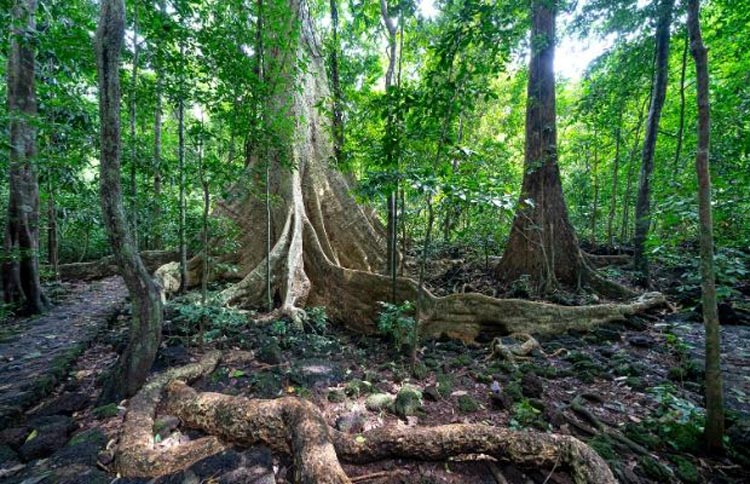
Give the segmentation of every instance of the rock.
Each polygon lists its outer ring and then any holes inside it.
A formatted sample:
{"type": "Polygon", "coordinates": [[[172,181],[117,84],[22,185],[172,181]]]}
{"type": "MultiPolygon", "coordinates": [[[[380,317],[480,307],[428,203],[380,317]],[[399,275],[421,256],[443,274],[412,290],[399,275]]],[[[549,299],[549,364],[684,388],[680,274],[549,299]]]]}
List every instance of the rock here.
{"type": "Polygon", "coordinates": [[[190,482],[214,482],[222,484],[275,484],[272,453],[267,447],[257,447],[241,452],[231,449],[219,453],[201,460],[185,471],[157,480],[158,484],[186,484],[190,482]]]}
{"type": "Polygon", "coordinates": [[[9,468],[14,466],[18,464],[20,460],[18,455],[16,453],[10,446],[6,445],[0,445],[0,469],[5,468],[9,468]]]}
{"type": "Polygon", "coordinates": [[[440,400],[441,396],[438,389],[435,385],[429,385],[424,389],[423,394],[425,399],[431,401],[435,402],[440,400]]]}
{"type": "Polygon", "coordinates": [[[31,432],[30,428],[24,426],[9,428],[0,431],[0,445],[7,445],[17,450],[24,442],[26,438],[31,432]]]}
{"type": "Polygon", "coordinates": [[[39,411],[35,412],[35,415],[42,416],[47,416],[59,414],[66,415],[71,415],[75,412],[80,410],[87,406],[91,401],[90,397],[79,392],[70,392],[65,393],[43,406],[39,411]]]}
{"type": "Polygon", "coordinates": [[[372,393],[373,389],[373,385],[368,381],[363,381],[358,379],[354,379],[347,383],[344,390],[347,396],[354,397],[358,397],[361,395],[372,393]]]}
{"type": "Polygon", "coordinates": [[[750,421],[747,419],[740,419],[729,428],[727,432],[732,448],[737,452],[743,455],[746,459],[750,460],[750,421]]]}
{"type": "Polygon", "coordinates": [[[42,482],[53,482],[57,484],[108,484],[113,480],[109,475],[97,468],[80,464],[74,464],[55,469],[52,475],[42,482]]]}
{"type": "Polygon", "coordinates": [[[358,412],[352,412],[345,415],[338,417],[335,422],[335,426],[339,431],[352,434],[361,433],[364,429],[365,420],[362,414],[358,412]]]}
{"type": "Polygon", "coordinates": [[[643,348],[653,348],[656,344],[656,339],[648,335],[632,335],[627,338],[628,343],[632,346],[643,348]]]}
{"type": "Polygon", "coordinates": [[[479,403],[471,396],[467,394],[468,395],[461,395],[458,399],[458,406],[459,410],[463,413],[472,413],[477,411],[480,407],[479,403]]]}
{"type": "Polygon", "coordinates": [[[376,393],[371,395],[366,399],[365,404],[366,408],[371,411],[378,412],[390,409],[394,405],[395,397],[391,395],[383,393],[376,393]]]}
{"type": "Polygon", "coordinates": [[[328,401],[334,403],[340,403],[345,401],[346,399],[346,395],[344,391],[338,390],[330,390],[327,396],[328,401]]]}
{"type": "Polygon", "coordinates": [[[153,431],[155,435],[159,435],[163,439],[170,435],[179,425],[180,421],[178,417],[170,415],[167,415],[160,417],[154,422],[153,431]]]}
{"type": "Polygon", "coordinates": [[[66,445],[52,456],[53,461],[62,465],[73,464],[80,464],[92,467],[96,467],[99,453],[106,445],[108,438],[99,428],[93,428],[74,435],[66,445]]]}
{"type": "Polygon", "coordinates": [[[267,340],[263,346],[258,352],[257,356],[259,361],[267,364],[274,365],[281,364],[283,361],[283,355],[281,350],[277,342],[273,340],[267,340]]]}
{"type": "Polygon", "coordinates": [[[408,416],[415,415],[422,405],[422,392],[417,387],[410,385],[405,385],[399,390],[394,403],[394,412],[400,417],[405,418],[408,416]]]}
{"type": "Polygon", "coordinates": [[[68,439],[68,435],[73,431],[76,425],[70,417],[60,416],[53,416],[49,417],[40,417],[31,421],[29,425],[32,429],[32,433],[27,437],[24,443],[19,449],[19,453],[24,460],[28,461],[46,456],[65,445],[68,439]]]}
{"type": "Polygon", "coordinates": [[[534,373],[530,372],[523,375],[521,381],[521,390],[523,395],[530,398],[539,398],[542,396],[544,384],[541,378],[534,373]]]}
{"type": "Polygon", "coordinates": [[[343,378],[343,373],[339,367],[327,360],[310,359],[308,360],[301,360],[296,363],[290,374],[290,378],[295,384],[309,388],[332,386],[340,382],[343,378]]]}

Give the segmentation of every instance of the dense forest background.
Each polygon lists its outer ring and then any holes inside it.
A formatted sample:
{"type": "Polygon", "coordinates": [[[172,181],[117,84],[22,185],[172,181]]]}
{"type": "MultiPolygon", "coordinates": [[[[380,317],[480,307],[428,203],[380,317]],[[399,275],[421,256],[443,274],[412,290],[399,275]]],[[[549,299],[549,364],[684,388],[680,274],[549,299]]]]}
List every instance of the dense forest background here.
{"type": "MultiPolygon", "coordinates": [[[[328,60],[336,58],[339,99],[319,108],[336,112],[343,123],[338,167],[357,176],[359,198],[385,213],[392,185],[400,186],[400,238],[407,251],[417,249],[426,227],[425,197],[430,193],[437,209],[434,252],[461,245],[478,259],[500,255],[510,228],[522,176],[528,51],[527,9],[510,1],[495,6],[479,1],[444,2],[427,17],[416,3],[403,1],[390,9],[398,27],[395,71],[388,91],[384,79],[389,66],[388,38],[378,2],[310,2],[328,60]],[[337,8],[338,21],[332,24],[330,6],[337,8]]],[[[130,2],[123,73],[124,179],[128,211],[141,249],[177,247],[180,230],[180,187],[186,190],[185,234],[191,253],[199,252],[204,182],[216,201],[225,197],[229,181],[242,176],[247,148],[263,136],[260,103],[274,89],[272,76],[258,76],[253,53],[259,39],[255,25],[258,3],[229,1],[130,2]],[[184,165],[180,162],[178,105],[184,105],[184,165]]],[[[601,42],[609,48],[578,77],[557,79],[560,166],[571,217],[582,242],[616,251],[631,245],[643,138],[654,69],[655,2],[592,2],[572,4],[562,17],[561,34],[584,43],[601,42]]],[[[41,2],[37,20],[38,160],[41,207],[41,260],[71,262],[97,259],[110,252],[98,204],[96,75],[91,42],[98,10],[94,2],[41,2]]],[[[750,147],[748,75],[750,63],[742,48],[748,40],[746,4],[713,0],[703,6],[705,41],[710,48],[715,230],[721,295],[726,296],[735,280],[746,275],[747,242],[750,238],[748,155],[750,147]]],[[[647,242],[647,252],[662,264],[691,266],[684,283],[698,287],[698,265],[694,253],[697,229],[696,197],[697,183],[692,162],[696,143],[695,73],[690,64],[683,6],[677,5],[672,26],[667,94],[658,134],[653,177],[652,226],[647,242]]],[[[7,217],[8,183],[0,184],[0,217],[7,217]]],[[[3,105],[0,124],[7,133],[9,116],[3,105]]],[[[265,31],[265,44],[284,41],[265,31]]],[[[9,9],[4,9],[3,32],[9,28],[9,9]]],[[[7,52],[8,37],[3,35],[0,56],[7,52]]],[[[0,67],[5,75],[8,60],[1,58],[0,67]]],[[[7,149],[0,160],[7,172],[7,149]]],[[[568,62],[558,53],[557,65],[568,62]]]]}

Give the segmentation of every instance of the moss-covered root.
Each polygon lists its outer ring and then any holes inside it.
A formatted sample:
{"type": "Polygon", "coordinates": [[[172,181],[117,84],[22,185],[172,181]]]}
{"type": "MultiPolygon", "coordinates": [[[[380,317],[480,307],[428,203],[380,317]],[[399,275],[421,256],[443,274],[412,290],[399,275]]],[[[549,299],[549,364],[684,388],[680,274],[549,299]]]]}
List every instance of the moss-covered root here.
{"type": "Polygon", "coordinates": [[[293,455],[297,469],[296,482],[309,483],[347,483],[351,482],[341,468],[338,460],[354,463],[362,463],[389,458],[405,458],[429,460],[441,460],[461,455],[481,453],[531,466],[563,466],[571,470],[576,482],[601,484],[616,483],[615,478],[604,460],[589,446],[571,436],[529,432],[520,432],[483,425],[449,425],[427,428],[381,428],[367,432],[357,437],[340,433],[329,428],[317,409],[309,403],[295,398],[284,398],[273,400],[254,400],[213,393],[198,393],[183,383],[176,380],[169,384],[167,391],[167,409],[187,425],[244,445],[263,443],[275,450],[293,455]]]}
{"type": "Polygon", "coordinates": [[[115,470],[125,477],[148,477],[164,475],[186,467],[203,458],[223,450],[224,446],[213,436],[196,440],[167,450],[158,450],[154,448],[153,429],[155,412],[164,388],[174,379],[193,380],[213,371],[221,358],[221,352],[216,351],[205,354],[199,362],[166,371],[152,377],[130,401],[123,426],[115,461],[115,470]]]}

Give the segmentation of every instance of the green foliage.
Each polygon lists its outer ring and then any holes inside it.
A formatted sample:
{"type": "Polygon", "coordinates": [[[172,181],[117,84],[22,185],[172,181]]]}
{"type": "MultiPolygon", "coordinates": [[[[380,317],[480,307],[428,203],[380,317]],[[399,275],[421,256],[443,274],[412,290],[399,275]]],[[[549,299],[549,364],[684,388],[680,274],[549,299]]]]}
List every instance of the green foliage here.
{"type": "Polygon", "coordinates": [[[651,389],[651,393],[659,405],[653,419],[650,419],[649,423],[662,440],[675,450],[694,453],[700,451],[705,420],[705,414],[703,409],[689,401],[676,395],[676,389],[669,385],[661,385],[651,389]]]}
{"type": "Polygon", "coordinates": [[[169,302],[166,311],[174,314],[171,330],[167,340],[179,341],[184,344],[197,343],[199,329],[202,323],[205,330],[203,343],[234,343],[241,342],[242,334],[248,323],[248,314],[224,306],[211,303],[203,305],[194,300],[196,295],[190,295],[183,297],[177,298],[169,302]]]}
{"type": "Polygon", "coordinates": [[[537,408],[527,399],[523,398],[516,402],[513,407],[513,411],[509,423],[510,428],[516,430],[534,427],[546,429],[547,425],[542,418],[542,412],[537,408]]]}
{"type": "Polygon", "coordinates": [[[405,344],[411,341],[414,335],[416,323],[412,315],[415,308],[411,302],[406,301],[399,305],[380,301],[379,303],[382,309],[378,316],[378,330],[381,334],[389,337],[392,341],[398,350],[405,344]]]}

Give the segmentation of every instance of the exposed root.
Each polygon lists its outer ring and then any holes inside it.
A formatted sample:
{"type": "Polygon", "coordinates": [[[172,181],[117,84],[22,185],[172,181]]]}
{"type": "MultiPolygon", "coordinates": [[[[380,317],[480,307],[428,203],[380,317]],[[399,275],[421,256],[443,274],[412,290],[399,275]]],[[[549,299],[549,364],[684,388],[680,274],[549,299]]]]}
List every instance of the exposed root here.
{"type": "Polygon", "coordinates": [[[527,359],[534,350],[537,350],[546,357],[555,357],[568,350],[561,348],[548,355],[537,340],[531,335],[524,333],[510,335],[512,338],[524,340],[519,344],[507,345],[503,343],[502,339],[498,337],[494,338],[490,345],[491,354],[488,359],[500,358],[500,359],[511,363],[515,363],[517,359],[527,359]]]}
{"type": "Polygon", "coordinates": [[[199,362],[166,371],[151,378],[135,396],[130,399],[129,406],[122,428],[121,436],[114,464],[116,472],[129,477],[150,477],[163,475],[188,466],[207,456],[221,451],[225,448],[216,437],[201,438],[168,450],[161,451],[154,448],[153,431],[155,412],[165,386],[174,379],[193,380],[214,370],[220,359],[222,353],[214,351],[206,354],[199,362]]]}
{"type": "Polygon", "coordinates": [[[514,431],[480,424],[462,424],[423,428],[386,427],[369,431],[357,436],[340,433],[328,427],[320,413],[310,402],[290,397],[273,400],[256,400],[213,393],[198,393],[182,382],[174,381],[168,385],[167,410],[180,418],[184,424],[244,445],[262,443],[274,450],[287,453],[293,456],[296,468],[295,481],[305,483],[347,483],[351,482],[341,468],[339,460],[354,463],[364,463],[391,458],[404,458],[436,461],[469,454],[482,454],[528,466],[553,466],[558,462],[570,470],[576,482],[604,484],[616,482],[607,464],[586,444],[570,436],[542,433],[514,431]]]}

